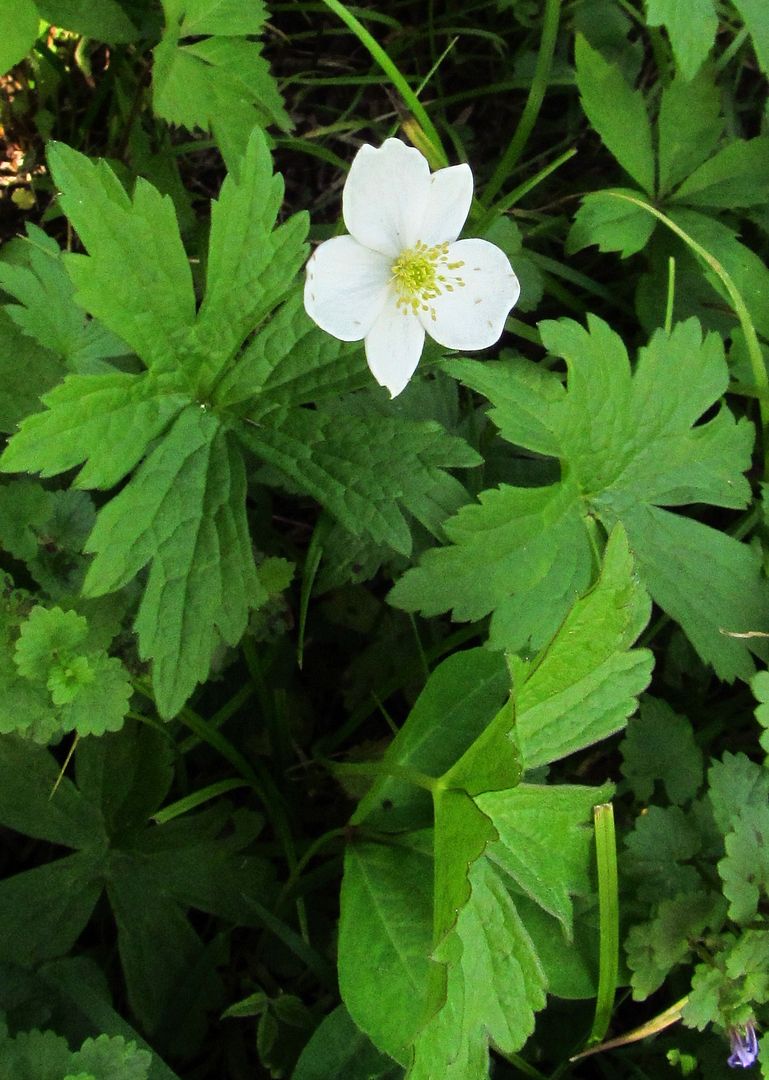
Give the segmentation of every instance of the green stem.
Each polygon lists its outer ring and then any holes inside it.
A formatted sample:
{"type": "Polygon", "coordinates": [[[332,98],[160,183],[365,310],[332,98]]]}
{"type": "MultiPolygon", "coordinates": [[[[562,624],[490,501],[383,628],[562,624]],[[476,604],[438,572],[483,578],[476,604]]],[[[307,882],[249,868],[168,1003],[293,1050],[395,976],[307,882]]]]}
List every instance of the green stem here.
{"type": "Polygon", "coordinates": [[[335,828],[316,838],[308,847],[302,855],[295,866],[290,872],[278,895],[274,906],[276,911],[280,911],[287,898],[292,892],[299,880],[304,869],[323,847],[335,840],[344,838],[347,834],[347,828],[335,828]]]}
{"type": "Polygon", "coordinates": [[[382,47],[354,15],[338,0],[322,0],[327,8],[335,14],[344,22],[383,70],[399,93],[425,135],[424,144],[419,147],[424,153],[433,168],[439,168],[447,165],[448,161],[438,133],[423,106],[405,78],[382,47]]]}
{"type": "Polygon", "coordinates": [[[670,218],[641,199],[620,192],[608,190],[606,194],[630,203],[644,210],[662,222],[696,253],[716,275],[721,280],[734,308],[746,342],[754,380],[760,393],[759,400],[762,445],[764,453],[764,477],[769,476],[769,377],[753,323],[744,300],[731,277],[719,261],[670,218]]]}
{"type": "Polygon", "coordinates": [[[477,231],[482,235],[497,217],[506,212],[562,165],[573,157],[577,152],[576,148],[570,148],[542,169],[532,177],[525,181],[489,208],[475,224],[477,231]]]}
{"type": "Polygon", "coordinates": [[[375,779],[385,776],[396,778],[433,793],[438,789],[440,783],[437,779],[408,766],[396,763],[374,762],[336,762],[324,761],[323,765],[334,775],[358,775],[369,776],[375,779]]]}
{"type": "Polygon", "coordinates": [[[676,266],[674,257],[670,256],[668,260],[668,286],[666,307],[664,324],[665,334],[670,335],[672,329],[675,294],[675,274],[676,266]]]}
{"type": "Polygon", "coordinates": [[[618,980],[619,948],[619,912],[617,859],[613,809],[609,802],[594,807],[594,815],[598,884],[600,937],[599,980],[593,1025],[588,1041],[588,1045],[601,1042],[608,1028],[611,1018],[618,980]]]}
{"type": "Polygon", "coordinates": [[[561,0],[546,0],[541,41],[534,74],[528,98],[516,130],[500,161],[484,190],[483,204],[487,206],[491,203],[505,182],[518,160],[531,134],[539,114],[549,80],[559,24],[561,0]]]}

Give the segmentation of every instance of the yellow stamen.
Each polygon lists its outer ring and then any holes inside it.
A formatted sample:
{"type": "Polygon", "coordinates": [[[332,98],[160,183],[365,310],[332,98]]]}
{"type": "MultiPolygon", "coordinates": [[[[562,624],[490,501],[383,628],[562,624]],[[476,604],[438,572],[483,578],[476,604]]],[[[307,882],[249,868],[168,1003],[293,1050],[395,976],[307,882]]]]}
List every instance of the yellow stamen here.
{"type": "Polygon", "coordinates": [[[412,248],[401,253],[392,265],[392,275],[391,282],[397,294],[396,305],[406,314],[421,311],[429,312],[432,319],[436,318],[435,310],[430,306],[429,301],[441,295],[444,291],[451,292],[455,286],[464,286],[465,282],[453,272],[449,277],[441,271],[455,271],[464,265],[463,261],[448,262],[449,242],[430,246],[420,241],[412,248]]]}

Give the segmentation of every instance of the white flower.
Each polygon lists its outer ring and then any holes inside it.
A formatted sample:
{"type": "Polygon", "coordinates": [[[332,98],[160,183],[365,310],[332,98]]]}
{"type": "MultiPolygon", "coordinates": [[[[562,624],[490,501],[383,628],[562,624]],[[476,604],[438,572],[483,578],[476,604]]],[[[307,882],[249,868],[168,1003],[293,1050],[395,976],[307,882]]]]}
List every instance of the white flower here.
{"type": "Polygon", "coordinates": [[[405,388],[421,357],[425,333],[447,348],[465,351],[487,348],[499,339],[508,313],[518,298],[521,288],[505,254],[496,246],[481,239],[457,240],[472,202],[473,178],[467,164],[444,168],[432,174],[422,153],[391,137],[379,149],[363,144],[353,161],[343,192],[343,218],[350,235],[336,237],[320,244],[308,262],[304,299],[306,312],[323,330],[344,341],[364,340],[367,362],[376,380],[395,396],[405,388]]]}

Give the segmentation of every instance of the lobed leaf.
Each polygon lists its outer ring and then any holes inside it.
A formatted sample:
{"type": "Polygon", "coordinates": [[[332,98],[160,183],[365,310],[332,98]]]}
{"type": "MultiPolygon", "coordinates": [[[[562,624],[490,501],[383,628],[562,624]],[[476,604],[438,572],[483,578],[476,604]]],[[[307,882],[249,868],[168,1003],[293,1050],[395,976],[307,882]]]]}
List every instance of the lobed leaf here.
{"type": "Polygon", "coordinates": [[[315,497],[354,535],[366,534],[406,555],[411,549],[411,531],[399,504],[432,490],[443,468],[475,466],[479,460],[475,451],[434,422],[406,422],[396,418],[285,408],[274,409],[262,423],[247,426],[239,433],[244,445],[287,477],[291,485],[315,497]]]}
{"type": "Polygon", "coordinates": [[[0,458],[0,470],[7,472],[35,471],[44,476],[55,475],[86,462],[75,481],[79,487],[109,489],[127,475],[141,459],[150,443],[165,431],[189,401],[187,397],[167,387],[147,373],[136,375],[117,372],[111,375],[71,375],[43,398],[47,411],[26,418],[0,458]]]}
{"type": "Polygon", "coordinates": [[[264,127],[272,123],[287,131],[292,126],[276,84],[261,53],[261,44],[247,40],[245,35],[260,33],[266,16],[266,10],[261,2],[249,6],[248,12],[231,0],[217,4],[195,0],[164,0],[166,23],[162,39],[154,50],[153,97],[155,111],[170,123],[212,131],[231,170],[236,170],[255,125],[264,127]]]}
{"type": "Polygon", "coordinates": [[[141,656],[151,660],[158,707],[163,716],[174,716],[198,682],[207,678],[214,648],[220,640],[234,646],[245,630],[249,609],[266,598],[254,564],[245,512],[245,473],[242,461],[214,414],[192,405],[180,413],[164,439],[153,450],[127,486],[102,509],[86,547],[96,556],[83,585],[85,595],[98,596],[122,587],[147,564],[152,564],[136,622],[141,656]]]}
{"type": "Polygon", "coordinates": [[[155,374],[185,372],[189,366],[188,347],[189,331],[195,317],[195,299],[189,263],[181,241],[173,202],[139,177],[131,199],[105,160],[94,162],[62,143],[48,143],[48,161],[55,182],[60,191],[59,201],[89,254],[66,256],[65,263],[76,290],[76,301],[131,347],[155,374]]]}
{"type": "Polygon", "coordinates": [[[211,204],[211,227],[206,275],[206,292],[198,316],[195,332],[207,351],[221,359],[208,377],[211,384],[225,360],[233,356],[246,337],[272,309],[292,284],[306,256],[307,214],[298,214],[273,231],[283,197],[283,181],[279,174],[273,175],[271,158],[263,133],[255,128],[236,171],[231,171],[225,179],[218,198],[211,204]]]}
{"type": "Polygon", "coordinates": [[[728,371],[720,337],[702,334],[696,319],[677,324],[670,334],[658,329],[632,369],[623,341],[604,322],[589,315],[587,330],[571,320],[541,323],[542,341],[552,354],[566,359],[568,387],[553,373],[523,360],[488,364],[456,359],[445,366],[465,384],[489,397],[489,416],[508,443],[560,459],[562,480],[548,488],[507,488],[480,493],[478,506],[464,506],[443,528],[452,545],[430,551],[396,585],[390,597],[395,605],[432,614],[453,607],[455,619],[475,619],[493,610],[491,644],[516,650],[527,646],[520,628],[535,625],[534,647],[542,645],[591,573],[597,519],[608,533],[617,521],[625,525],[644,582],[657,602],[681,624],[695,647],[724,679],[749,678],[754,668],[748,651],[763,652],[758,639],[724,637],[723,629],[761,629],[769,620],[769,603],[761,583],[759,560],[746,545],[690,519],[675,516],[657,507],[706,503],[740,509],[751,499],[750,485],[742,474],[750,465],[753,426],[723,408],[705,424],[697,421],[727,389],[728,371]],[[723,573],[713,589],[713,562],[723,573]]]}

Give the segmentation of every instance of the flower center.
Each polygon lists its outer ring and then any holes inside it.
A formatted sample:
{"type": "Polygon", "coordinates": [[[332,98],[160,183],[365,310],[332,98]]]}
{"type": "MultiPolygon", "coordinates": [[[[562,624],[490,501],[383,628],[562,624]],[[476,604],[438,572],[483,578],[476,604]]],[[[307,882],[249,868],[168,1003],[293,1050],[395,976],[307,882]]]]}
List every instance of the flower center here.
{"type": "Polygon", "coordinates": [[[437,315],[429,301],[445,292],[452,292],[457,287],[464,287],[465,283],[455,272],[465,264],[461,261],[448,262],[449,243],[445,242],[431,247],[420,241],[413,247],[402,252],[392,265],[392,275],[391,282],[397,294],[396,305],[406,314],[417,314],[419,310],[429,312],[434,321],[437,315]]]}

